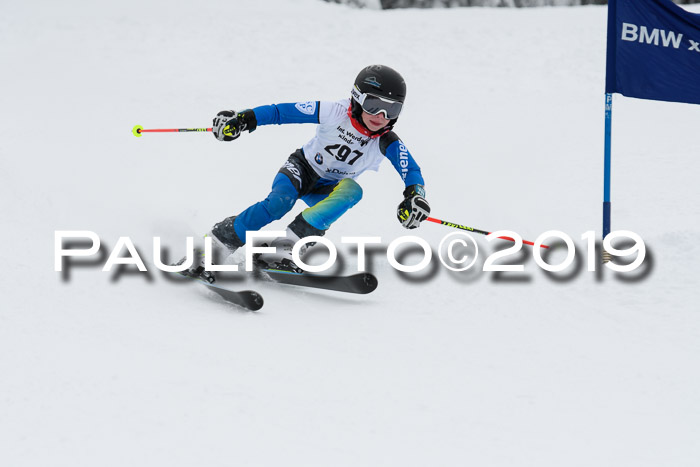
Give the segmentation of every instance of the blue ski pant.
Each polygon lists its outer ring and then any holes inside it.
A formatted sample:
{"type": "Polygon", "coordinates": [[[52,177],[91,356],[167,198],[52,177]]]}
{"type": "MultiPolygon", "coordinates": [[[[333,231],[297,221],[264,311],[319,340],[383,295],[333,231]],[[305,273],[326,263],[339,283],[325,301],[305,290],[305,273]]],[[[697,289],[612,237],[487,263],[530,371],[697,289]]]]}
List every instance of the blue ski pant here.
{"type": "Polygon", "coordinates": [[[273,180],[271,191],[265,199],[251,206],[238,215],[234,221],[234,230],[239,239],[245,244],[247,231],[257,231],[272,222],[280,219],[290,211],[300,198],[308,207],[301,214],[303,220],[321,235],[326,230],[347,211],[362,199],[362,187],[352,179],[332,180],[320,178],[306,160],[300,150],[292,154],[273,180]]]}

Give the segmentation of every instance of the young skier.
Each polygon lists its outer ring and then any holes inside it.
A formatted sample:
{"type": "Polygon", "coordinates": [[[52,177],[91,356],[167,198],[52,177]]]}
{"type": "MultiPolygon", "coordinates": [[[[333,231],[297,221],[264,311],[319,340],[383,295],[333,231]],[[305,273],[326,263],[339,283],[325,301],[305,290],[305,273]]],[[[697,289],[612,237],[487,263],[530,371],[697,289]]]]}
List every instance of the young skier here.
{"type": "MultiPolygon", "coordinates": [[[[406,85],[401,75],[388,66],[373,65],[365,68],[357,75],[350,97],[333,103],[315,101],[261,106],[239,112],[221,110],[213,120],[213,134],[219,141],[231,141],[239,137],[242,131],[252,132],[261,125],[297,123],[313,123],[318,125],[315,137],[291,154],[274,179],[271,191],[265,199],[251,206],[236,216],[229,217],[216,224],[207,235],[211,237],[215,256],[225,258],[246,243],[246,232],[258,230],[288,213],[300,198],[308,205],[288,226],[286,236],[275,239],[270,244],[277,252],[258,255],[258,262],[275,269],[300,272],[292,260],[292,248],[297,241],[308,236],[322,236],[332,224],[361,199],[362,189],[355,179],[366,170],[377,170],[385,158],[389,160],[403,179],[406,187],[397,211],[398,219],[405,228],[414,229],[429,216],[430,208],[425,198],[424,181],[419,167],[401,140],[392,130],[401,112],[406,95],[406,85]]],[[[191,268],[183,274],[214,282],[213,272],[205,271],[203,254],[198,253],[191,268]]]]}

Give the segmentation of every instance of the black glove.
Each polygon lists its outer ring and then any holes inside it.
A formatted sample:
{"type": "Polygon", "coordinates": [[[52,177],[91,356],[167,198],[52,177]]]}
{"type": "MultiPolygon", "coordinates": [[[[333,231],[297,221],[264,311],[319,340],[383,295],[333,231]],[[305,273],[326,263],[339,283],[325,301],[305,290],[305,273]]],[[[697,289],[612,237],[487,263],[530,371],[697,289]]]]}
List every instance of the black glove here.
{"type": "Polygon", "coordinates": [[[234,110],[229,111],[220,111],[213,120],[213,126],[212,131],[215,137],[221,141],[231,141],[239,137],[242,131],[247,130],[250,132],[254,131],[257,125],[257,121],[254,113],[251,109],[236,113],[234,110]]]}
{"type": "Polygon", "coordinates": [[[429,204],[425,198],[425,191],[423,186],[416,184],[406,188],[403,193],[405,199],[399,204],[397,211],[397,216],[400,223],[407,229],[413,229],[419,227],[420,223],[426,219],[430,213],[430,208],[429,204]]]}

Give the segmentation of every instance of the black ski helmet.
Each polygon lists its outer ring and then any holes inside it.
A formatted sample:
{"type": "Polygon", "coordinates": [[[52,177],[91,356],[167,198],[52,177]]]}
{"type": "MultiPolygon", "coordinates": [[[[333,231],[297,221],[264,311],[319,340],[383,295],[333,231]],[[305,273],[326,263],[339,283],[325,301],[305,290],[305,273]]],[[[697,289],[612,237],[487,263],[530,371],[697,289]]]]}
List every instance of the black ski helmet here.
{"type": "MultiPolygon", "coordinates": [[[[388,66],[380,65],[370,65],[361,70],[355,79],[354,86],[362,93],[367,93],[404,103],[406,95],[406,85],[402,76],[396,71],[388,66]]],[[[362,109],[361,105],[353,98],[351,98],[352,106],[352,116],[364,126],[361,119],[362,109]]],[[[399,118],[391,119],[389,126],[392,127],[399,118]]]]}
{"type": "Polygon", "coordinates": [[[406,95],[406,85],[402,76],[396,71],[388,66],[378,65],[372,65],[363,69],[356,78],[354,83],[362,93],[368,93],[404,103],[406,95]]]}

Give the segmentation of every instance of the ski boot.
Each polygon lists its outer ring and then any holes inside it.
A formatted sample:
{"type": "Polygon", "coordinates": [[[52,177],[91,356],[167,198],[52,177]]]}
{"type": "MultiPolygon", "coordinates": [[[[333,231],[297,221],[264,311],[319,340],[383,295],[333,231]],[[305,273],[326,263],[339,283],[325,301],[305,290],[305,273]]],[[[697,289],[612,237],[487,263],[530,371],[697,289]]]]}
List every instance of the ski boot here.
{"type": "MultiPolygon", "coordinates": [[[[275,238],[270,244],[264,243],[260,246],[269,247],[273,247],[277,251],[270,253],[260,253],[253,256],[257,267],[261,269],[267,269],[300,274],[304,272],[299,266],[294,263],[292,256],[292,251],[294,246],[300,239],[295,233],[288,228],[286,232],[288,236],[275,238]]],[[[300,250],[300,256],[304,256],[303,255],[311,244],[306,244],[300,250]]]]}
{"type": "MultiPolygon", "coordinates": [[[[195,248],[193,263],[189,268],[179,272],[179,274],[206,282],[212,284],[217,280],[213,271],[207,271],[205,268],[205,256],[203,248],[195,248]]],[[[212,251],[214,258],[224,259],[233,253],[230,249],[221,242],[216,236],[209,232],[204,236],[212,238],[212,251]]],[[[186,256],[175,264],[180,265],[186,261],[186,256]]]]}

